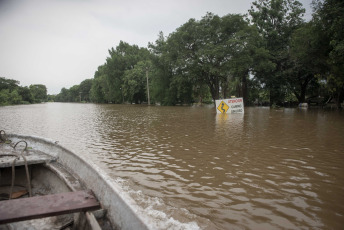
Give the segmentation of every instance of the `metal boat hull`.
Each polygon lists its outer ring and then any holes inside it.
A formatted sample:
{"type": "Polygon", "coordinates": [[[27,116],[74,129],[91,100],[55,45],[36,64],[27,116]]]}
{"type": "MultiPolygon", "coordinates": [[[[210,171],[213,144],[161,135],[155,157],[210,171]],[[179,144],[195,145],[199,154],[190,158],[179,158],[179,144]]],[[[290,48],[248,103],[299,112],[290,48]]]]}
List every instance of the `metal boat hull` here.
{"type": "Polygon", "coordinates": [[[73,191],[85,188],[92,190],[106,212],[106,216],[112,228],[117,229],[148,229],[147,224],[136,212],[137,208],[135,203],[104,171],[92,162],[81,157],[72,151],[48,139],[32,136],[27,136],[10,134],[8,137],[12,142],[23,140],[27,142],[29,147],[39,152],[42,152],[52,157],[53,161],[44,163],[42,166],[32,166],[35,170],[35,180],[45,183],[51,183],[45,186],[53,188],[56,192],[73,191]]]}

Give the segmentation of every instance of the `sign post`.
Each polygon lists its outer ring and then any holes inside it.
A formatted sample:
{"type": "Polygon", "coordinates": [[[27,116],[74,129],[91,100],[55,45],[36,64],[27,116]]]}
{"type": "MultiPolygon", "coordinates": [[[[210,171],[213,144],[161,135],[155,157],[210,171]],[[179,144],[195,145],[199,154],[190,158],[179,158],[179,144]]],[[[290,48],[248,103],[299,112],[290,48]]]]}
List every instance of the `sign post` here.
{"type": "Polygon", "coordinates": [[[229,99],[216,100],[215,102],[216,104],[216,109],[217,113],[244,113],[244,111],[243,98],[231,98],[229,99]]]}

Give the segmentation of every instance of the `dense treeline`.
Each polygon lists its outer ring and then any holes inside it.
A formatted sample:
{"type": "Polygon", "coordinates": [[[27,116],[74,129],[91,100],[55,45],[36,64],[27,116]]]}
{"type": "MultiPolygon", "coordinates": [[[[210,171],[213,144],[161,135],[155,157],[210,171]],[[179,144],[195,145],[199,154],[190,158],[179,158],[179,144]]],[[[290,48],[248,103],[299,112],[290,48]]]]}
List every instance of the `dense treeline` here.
{"type": "Polygon", "coordinates": [[[4,77],[0,77],[0,106],[5,105],[22,104],[37,103],[44,102],[48,100],[47,89],[45,85],[40,84],[30,85],[29,87],[25,86],[26,87],[19,86],[19,81],[14,80],[5,78],[4,77]]]}
{"type": "Polygon", "coordinates": [[[309,102],[316,103],[324,103],[334,101],[339,108],[344,96],[344,31],[344,2],[340,0],[317,0],[313,2],[314,11],[312,20],[305,22],[302,18],[305,11],[301,3],[295,0],[256,0],[246,16],[229,14],[221,17],[208,12],[201,20],[191,19],[166,37],[161,33],[156,41],[144,49],[121,41],[117,47],[109,50],[109,56],[104,64],[98,67],[94,77],[68,89],[63,88],[56,98],[59,101],[91,101],[99,103],[138,103],[147,102],[147,78],[149,78],[150,99],[152,103],[159,103],[163,105],[187,104],[195,102],[208,102],[233,95],[244,98],[245,104],[263,104],[278,105],[309,102]]]}
{"type": "Polygon", "coordinates": [[[93,79],[87,79],[83,81],[78,85],[76,85],[68,89],[64,88],[62,88],[60,93],[55,97],[55,101],[64,102],[78,102],[82,101],[86,102],[90,102],[90,91],[93,83],[93,79]]]}

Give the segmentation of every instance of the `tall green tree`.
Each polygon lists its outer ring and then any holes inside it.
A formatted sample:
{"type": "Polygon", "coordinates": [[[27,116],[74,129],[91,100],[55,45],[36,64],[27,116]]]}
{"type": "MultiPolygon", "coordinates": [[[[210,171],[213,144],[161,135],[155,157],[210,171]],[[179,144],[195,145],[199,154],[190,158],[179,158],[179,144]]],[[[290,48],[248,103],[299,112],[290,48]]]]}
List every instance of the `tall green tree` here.
{"type": "MultiPolygon", "coordinates": [[[[224,25],[224,29],[231,31],[233,35],[227,40],[228,48],[227,52],[231,54],[231,57],[228,61],[229,71],[228,85],[233,89],[229,92],[233,95],[243,97],[245,105],[249,104],[249,92],[251,84],[249,83],[254,79],[250,79],[250,75],[254,75],[254,73],[258,72],[262,69],[266,71],[273,69],[274,66],[268,58],[268,52],[262,45],[264,40],[260,37],[256,27],[248,24],[241,15],[232,16],[228,15],[228,16],[223,17],[224,25]]],[[[224,93],[225,98],[230,96],[224,93]]]]}
{"type": "Polygon", "coordinates": [[[5,77],[0,77],[0,105],[6,105],[17,104],[21,103],[22,99],[18,92],[19,86],[19,81],[18,81],[11,79],[3,78],[5,77]]]}
{"type": "Polygon", "coordinates": [[[153,99],[163,105],[171,105],[176,103],[175,97],[171,97],[170,88],[170,82],[172,78],[172,65],[168,53],[168,45],[164,33],[160,32],[157,40],[153,43],[149,43],[149,48],[151,53],[153,54],[151,60],[155,70],[154,73],[154,77],[150,79],[152,87],[151,92],[153,99]]]}
{"type": "Polygon", "coordinates": [[[341,0],[328,0],[322,1],[318,0],[313,2],[314,4],[315,12],[313,17],[315,22],[318,26],[318,31],[324,35],[324,41],[326,41],[327,53],[327,60],[328,72],[323,74],[327,82],[327,88],[332,95],[336,100],[337,106],[339,109],[344,98],[344,29],[344,2],[341,0]]]}
{"type": "Polygon", "coordinates": [[[82,81],[79,86],[80,100],[83,101],[89,102],[90,100],[90,93],[92,85],[93,79],[87,79],[83,81],[82,81]]]}
{"type": "Polygon", "coordinates": [[[81,98],[80,85],[75,85],[70,88],[69,89],[69,97],[68,101],[71,102],[80,102],[81,100],[81,98]]]}
{"type": "Polygon", "coordinates": [[[106,98],[106,94],[109,90],[108,91],[107,76],[106,71],[107,69],[105,64],[100,66],[99,66],[96,72],[95,73],[90,92],[90,97],[91,101],[98,103],[105,103],[109,101],[106,98]]]}
{"type": "Polygon", "coordinates": [[[34,101],[34,99],[30,89],[28,89],[30,88],[26,86],[24,87],[19,87],[18,90],[19,95],[21,96],[23,101],[31,103],[35,102],[34,101]]]}
{"type": "Polygon", "coordinates": [[[174,76],[172,82],[177,90],[180,85],[186,92],[192,90],[192,85],[200,86],[206,84],[209,88],[213,99],[215,100],[220,97],[220,88],[221,82],[224,82],[228,73],[227,59],[230,58],[225,48],[226,39],[221,38],[223,36],[220,17],[211,13],[209,13],[199,21],[192,19],[177,29],[168,39],[170,58],[173,64],[173,72],[174,76]],[[184,89],[186,85],[188,88],[184,89]]]}
{"type": "Polygon", "coordinates": [[[192,19],[180,27],[168,37],[166,43],[160,38],[153,49],[164,60],[165,66],[165,72],[171,76],[164,82],[168,82],[169,89],[173,89],[172,92],[176,92],[175,96],[180,99],[192,101],[192,96],[191,92],[197,91],[207,85],[214,100],[219,99],[221,94],[226,97],[229,80],[233,77],[240,79],[240,95],[247,99],[247,83],[249,72],[253,67],[254,59],[251,57],[257,48],[253,41],[259,40],[258,33],[245,21],[241,15],[227,15],[222,17],[209,13],[199,21],[192,19]]]}
{"type": "Polygon", "coordinates": [[[123,97],[125,97],[125,99],[131,103],[135,102],[135,104],[138,104],[144,102],[142,101],[147,101],[147,84],[146,77],[147,71],[151,68],[151,64],[148,62],[139,61],[134,67],[135,68],[125,71],[124,75],[122,88],[123,92],[123,97]]]}
{"type": "Polygon", "coordinates": [[[29,87],[35,102],[43,102],[47,100],[47,89],[45,85],[40,84],[36,84],[34,85],[30,85],[29,87]]]}
{"type": "Polygon", "coordinates": [[[19,86],[19,81],[11,79],[3,78],[5,77],[0,77],[0,90],[7,89],[11,91],[15,89],[19,86]]]}
{"type": "Polygon", "coordinates": [[[121,88],[123,84],[123,80],[125,71],[133,69],[136,64],[140,61],[149,59],[149,51],[145,48],[140,48],[135,45],[130,45],[122,41],[121,41],[119,45],[115,49],[113,48],[109,50],[110,57],[108,57],[104,66],[105,68],[105,74],[104,74],[108,88],[104,88],[105,98],[107,101],[115,103],[122,103],[123,99],[122,98],[122,92],[121,88]]]}
{"type": "Polygon", "coordinates": [[[4,90],[0,90],[0,105],[11,105],[20,104],[22,102],[22,98],[19,94],[17,90],[13,90],[11,91],[8,89],[2,89],[4,90]]]}
{"type": "Polygon", "coordinates": [[[22,102],[22,98],[19,94],[17,90],[14,90],[11,92],[10,93],[9,97],[10,95],[9,102],[11,104],[20,104],[22,102]]]}
{"type": "Polygon", "coordinates": [[[324,42],[323,37],[318,33],[318,28],[312,20],[311,22],[304,23],[301,27],[294,31],[290,44],[290,59],[289,72],[286,77],[287,83],[289,87],[297,98],[299,103],[305,103],[307,94],[308,93],[310,98],[317,96],[318,91],[310,92],[309,88],[316,88],[318,84],[317,74],[318,74],[326,70],[326,47],[324,50],[324,42]]]}
{"type": "Polygon", "coordinates": [[[154,56],[151,58],[154,70],[152,79],[151,77],[152,93],[153,99],[157,102],[159,102],[163,105],[174,105],[178,103],[190,103],[191,99],[190,98],[192,94],[190,83],[182,84],[189,80],[187,78],[183,78],[183,74],[176,63],[178,62],[178,43],[173,39],[169,38],[165,38],[162,32],[160,32],[159,36],[155,43],[149,45],[151,51],[154,56]],[[185,94],[185,88],[190,90],[185,94]]]}
{"type": "Polygon", "coordinates": [[[269,59],[275,66],[273,70],[262,70],[256,73],[257,76],[270,92],[270,104],[279,103],[283,102],[286,83],[286,79],[289,57],[289,44],[293,33],[303,22],[302,17],[305,11],[300,2],[295,0],[257,0],[252,3],[252,7],[249,11],[251,22],[257,27],[260,34],[264,41],[264,48],[269,51],[269,59]]]}
{"type": "Polygon", "coordinates": [[[63,87],[60,92],[56,97],[55,100],[58,102],[69,102],[70,97],[69,94],[69,90],[64,87],[63,87]]]}

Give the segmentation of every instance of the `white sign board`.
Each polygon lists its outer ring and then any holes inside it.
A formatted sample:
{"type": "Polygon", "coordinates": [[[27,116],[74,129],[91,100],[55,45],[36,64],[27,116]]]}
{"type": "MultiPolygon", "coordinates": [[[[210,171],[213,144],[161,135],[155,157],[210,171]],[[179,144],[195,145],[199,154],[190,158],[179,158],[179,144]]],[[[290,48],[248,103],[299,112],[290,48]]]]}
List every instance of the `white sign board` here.
{"type": "Polygon", "coordinates": [[[229,98],[231,99],[226,99],[216,100],[216,109],[217,113],[244,113],[244,109],[243,98],[229,98]]]}

